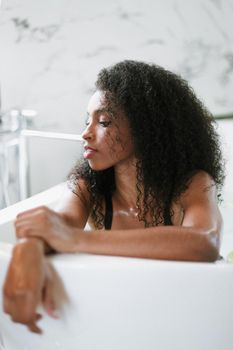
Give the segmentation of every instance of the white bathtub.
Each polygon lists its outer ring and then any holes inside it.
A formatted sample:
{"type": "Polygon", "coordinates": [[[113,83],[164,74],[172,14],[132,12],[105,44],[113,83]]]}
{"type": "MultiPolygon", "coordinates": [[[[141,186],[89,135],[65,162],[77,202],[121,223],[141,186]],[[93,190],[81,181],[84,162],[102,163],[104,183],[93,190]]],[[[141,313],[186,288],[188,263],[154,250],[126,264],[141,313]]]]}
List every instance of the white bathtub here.
{"type": "MultiPolygon", "coordinates": [[[[130,350],[226,350],[233,350],[233,265],[224,261],[215,263],[191,263],[102,256],[83,254],[74,255],[58,255],[50,259],[61,279],[69,300],[61,307],[59,320],[52,319],[45,315],[39,324],[44,331],[43,335],[32,334],[23,326],[12,322],[6,314],[0,308],[0,349],[15,350],[130,350]]],[[[60,185],[22,202],[0,211],[0,285],[2,286],[10,256],[12,244],[15,240],[12,222],[17,212],[43,203],[52,206],[64,188],[60,185]]],[[[232,227],[228,218],[228,223],[224,237],[221,252],[225,257],[233,248],[233,234],[229,234],[232,227]]],[[[223,208],[223,214],[230,217],[232,209],[223,208]]],[[[2,304],[2,293],[0,297],[2,304]]]]}

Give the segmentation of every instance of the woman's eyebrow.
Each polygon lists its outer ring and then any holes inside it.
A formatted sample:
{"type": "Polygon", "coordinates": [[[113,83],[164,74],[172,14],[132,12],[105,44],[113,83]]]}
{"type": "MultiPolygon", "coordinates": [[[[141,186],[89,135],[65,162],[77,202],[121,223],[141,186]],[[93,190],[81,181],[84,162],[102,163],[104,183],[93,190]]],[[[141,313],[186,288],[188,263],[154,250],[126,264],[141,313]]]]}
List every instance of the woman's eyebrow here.
{"type": "MultiPolygon", "coordinates": [[[[113,111],[109,108],[98,108],[100,109],[96,109],[93,114],[97,114],[104,113],[113,114],[113,111]]],[[[90,114],[87,110],[87,117],[91,116],[90,115],[90,114]]]]}

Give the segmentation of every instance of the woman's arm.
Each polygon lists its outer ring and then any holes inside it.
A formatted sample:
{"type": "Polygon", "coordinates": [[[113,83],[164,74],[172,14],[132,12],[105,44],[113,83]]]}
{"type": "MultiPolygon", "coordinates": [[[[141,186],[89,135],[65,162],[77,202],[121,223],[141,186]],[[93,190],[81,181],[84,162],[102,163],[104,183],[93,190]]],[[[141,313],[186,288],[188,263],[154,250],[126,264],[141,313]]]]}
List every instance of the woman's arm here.
{"type": "MultiPolygon", "coordinates": [[[[42,303],[49,316],[57,318],[54,312],[55,307],[53,295],[53,288],[55,280],[55,276],[51,268],[45,258],[45,254],[54,251],[48,243],[38,235],[38,237],[28,237],[21,240],[16,244],[13,250],[4,285],[3,294],[4,311],[10,315],[13,321],[25,324],[33,332],[40,333],[41,329],[37,325],[37,321],[42,317],[37,312],[37,306],[42,303]]],[[[18,215],[15,224],[19,231],[23,229],[26,236],[32,224],[35,231],[39,228],[43,230],[50,225],[58,227],[61,233],[65,232],[67,237],[68,230],[71,234],[70,241],[75,233],[74,227],[79,228],[84,228],[89,212],[88,206],[81,195],[79,197],[68,190],[61,200],[62,205],[57,208],[58,213],[51,210],[45,207],[42,207],[30,210],[18,215]]]]}
{"type": "Polygon", "coordinates": [[[59,201],[55,207],[55,211],[63,218],[68,225],[83,229],[85,226],[89,217],[91,208],[90,205],[90,195],[87,189],[84,181],[80,179],[78,184],[77,184],[75,189],[75,193],[68,188],[67,187],[59,201]]]}
{"type": "MultiPolygon", "coordinates": [[[[193,261],[214,261],[218,258],[220,245],[220,236],[222,224],[222,219],[217,204],[216,189],[210,177],[204,173],[199,173],[193,179],[187,190],[180,199],[184,212],[183,226],[163,226],[140,229],[110,230],[83,231],[85,221],[88,216],[88,211],[84,204],[80,212],[84,210],[84,221],[76,220],[76,211],[79,207],[75,197],[68,200],[59,214],[45,207],[41,207],[19,215],[16,224],[17,237],[27,237],[23,244],[19,244],[15,247],[8,271],[4,287],[4,308],[14,321],[26,324],[33,332],[41,332],[36,323],[40,316],[36,311],[38,304],[43,301],[48,312],[53,316],[53,298],[50,292],[44,294],[48,296],[43,300],[42,290],[51,290],[47,282],[44,255],[44,246],[41,240],[46,242],[58,252],[81,252],[97,254],[156,259],[193,261]]],[[[50,286],[53,284],[51,279],[50,286]]]]}
{"type": "MultiPolygon", "coordinates": [[[[72,236],[76,234],[74,228],[84,229],[88,219],[90,211],[90,207],[89,194],[86,188],[84,181],[80,180],[77,189],[78,195],[67,188],[63,193],[59,201],[56,205],[55,210],[52,210],[45,206],[38,207],[19,213],[16,218],[15,223],[16,234],[18,238],[22,238],[27,237],[29,241],[31,237],[37,237],[39,245],[43,244],[45,255],[54,251],[53,247],[49,245],[48,241],[42,237],[41,230],[45,233],[49,233],[49,230],[56,230],[58,235],[60,235],[67,240],[72,240],[72,236]]],[[[63,246],[65,243],[64,239],[63,246]]]]}
{"type": "Polygon", "coordinates": [[[192,180],[188,188],[181,198],[180,201],[184,211],[184,217],[182,226],[161,226],[144,229],[100,231],[92,231],[79,240],[79,251],[90,253],[99,254],[127,256],[156,259],[195,261],[214,261],[218,259],[220,246],[220,238],[222,226],[222,218],[217,204],[216,187],[208,174],[200,171],[192,180]]]}
{"type": "Polygon", "coordinates": [[[161,226],[143,229],[122,230],[100,231],[91,231],[86,235],[81,237],[78,241],[78,245],[77,249],[81,252],[100,254],[127,256],[144,258],[174,260],[197,261],[207,261],[211,262],[218,259],[220,246],[220,237],[222,226],[222,218],[217,204],[216,187],[208,174],[201,172],[194,176],[188,188],[180,199],[184,212],[184,217],[182,226],[161,226]]]}
{"type": "Polygon", "coordinates": [[[55,308],[53,297],[53,285],[55,280],[54,277],[53,272],[44,257],[44,248],[41,240],[34,238],[24,239],[14,247],[12,257],[8,269],[3,289],[3,303],[4,311],[11,316],[13,321],[25,324],[32,332],[41,333],[41,329],[37,325],[37,321],[40,321],[41,316],[37,311],[38,304],[42,303],[46,311],[51,317],[56,318],[56,316],[54,312],[55,308]]]}
{"type": "Polygon", "coordinates": [[[188,188],[180,199],[184,212],[184,217],[182,226],[161,226],[143,229],[105,230],[94,230],[83,233],[83,230],[73,226],[66,227],[59,224],[59,220],[54,219],[55,214],[44,208],[43,214],[35,213],[34,220],[25,231],[25,223],[16,227],[18,237],[29,236],[40,237],[56,250],[60,252],[81,252],[97,254],[157,259],[194,261],[214,261],[218,259],[220,244],[220,236],[222,224],[222,218],[217,203],[216,188],[212,180],[208,174],[201,172],[194,176],[188,188]]]}

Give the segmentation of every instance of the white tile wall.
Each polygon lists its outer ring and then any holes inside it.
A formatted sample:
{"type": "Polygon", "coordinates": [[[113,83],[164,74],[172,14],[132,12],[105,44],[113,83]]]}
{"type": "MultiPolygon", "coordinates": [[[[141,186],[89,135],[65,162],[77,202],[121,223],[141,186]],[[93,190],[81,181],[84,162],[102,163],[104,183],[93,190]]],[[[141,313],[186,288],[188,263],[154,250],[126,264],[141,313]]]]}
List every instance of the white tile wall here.
{"type": "Polygon", "coordinates": [[[233,205],[233,136],[232,138],[233,132],[233,120],[223,120],[218,122],[219,127],[218,129],[219,135],[220,133],[221,138],[223,153],[225,159],[226,165],[226,179],[225,184],[224,197],[228,200],[232,202],[232,207],[233,205]]]}
{"type": "MultiPolygon", "coordinates": [[[[214,114],[233,112],[233,32],[232,28],[233,8],[233,0],[171,0],[161,1],[155,0],[46,0],[3,0],[1,4],[0,21],[0,79],[2,90],[3,109],[7,110],[13,107],[37,109],[38,113],[35,123],[37,128],[42,129],[78,133],[82,130],[85,111],[97,73],[102,67],[127,58],[154,62],[179,73],[190,82],[196,92],[214,114]]],[[[34,191],[46,188],[63,179],[70,166],[69,157],[73,160],[76,150],[69,146],[65,146],[64,156],[53,162],[51,169],[51,157],[42,161],[44,171],[42,176],[40,167],[43,145],[31,144],[33,183],[34,191]]],[[[48,144],[49,152],[55,155],[59,146],[48,144]]],[[[227,135],[232,126],[224,128],[227,135]]]]}

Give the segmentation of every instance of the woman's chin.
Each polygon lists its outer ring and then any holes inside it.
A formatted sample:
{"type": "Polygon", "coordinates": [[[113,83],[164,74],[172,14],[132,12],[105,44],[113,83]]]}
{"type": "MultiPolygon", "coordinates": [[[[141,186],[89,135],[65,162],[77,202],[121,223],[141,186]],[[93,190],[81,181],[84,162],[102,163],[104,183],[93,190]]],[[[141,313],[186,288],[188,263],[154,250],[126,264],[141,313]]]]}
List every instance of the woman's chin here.
{"type": "Polygon", "coordinates": [[[113,165],[106,166],[98,164],[94,164],[93,162],[88,161],[90,168],[94,171],[102,171],[107,169],[111,167],[113,165]]]}

